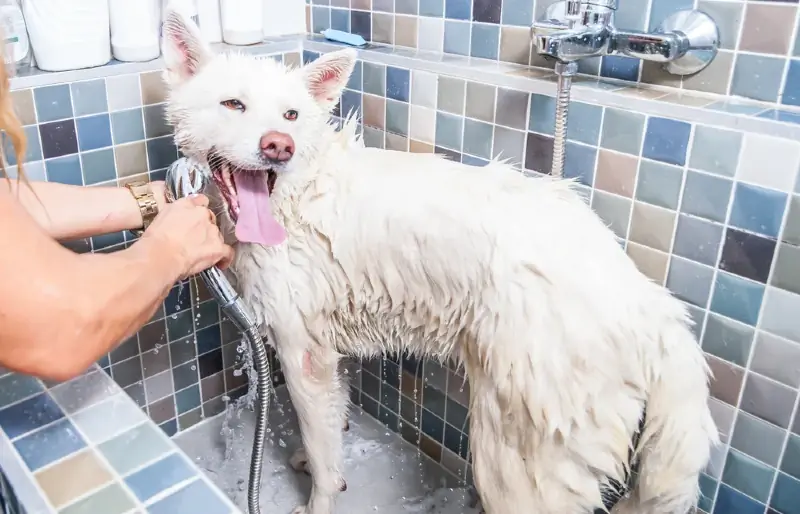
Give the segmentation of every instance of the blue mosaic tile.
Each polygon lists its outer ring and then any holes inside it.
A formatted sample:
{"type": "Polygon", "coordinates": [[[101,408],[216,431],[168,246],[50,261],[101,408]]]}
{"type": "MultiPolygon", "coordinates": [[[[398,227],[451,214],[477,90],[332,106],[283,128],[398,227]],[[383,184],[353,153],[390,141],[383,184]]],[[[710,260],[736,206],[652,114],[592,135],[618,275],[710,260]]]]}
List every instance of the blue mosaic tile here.
{"type": "Polygon", "coordinates": [[[688,303],[703,307],[707,304],[711,289],[714,272],[713,268],[706,266],[678,257],[672,257],[670,264],[666,286],[676,297],[688,303]]]}
{"type": "Polygon", "coordinates": [[[597,152],[596,148],[578,144],[568,141],[567,145],[564,169],[564,178],[577,178],[580,184],[590,187],[593,185],[594,177],[594,163],[596,162],[597,152]]]}
{"type": "Polygon", "coordinates": [[[70,88],[68,84],[61,84],[59,85],[47,86],[34,89],[34,99],[39,123],[48,122],[70,118],[73,116],[70,88]]]}
{"type": "Polygon", "coordinates": [[[756,324],[764,295],[764,285],[754,282],[720,271],[717,276],[710,307],[712,311],[752,326],[756,324]]]}
{"type": "Polygon", "coordinates": [[[534,3],[529,0],[502,0],[502,4],[501,21],[502,25],[522,26],[528,28],[531,26],[534,18],[534,3]]]}
{"type": "Polygon", "coordinates": [[[774,509],[782,514],[800,514],[800,481],[797,480],[783,473],[779,473],[775,483],[770,506],[774,509]]]}
{"type": "Polygon", "coordinates": [[[11,373],[0,378],[0,409],[31,396],[37,393],[42,392],[43,388],[41,382],[35,378],[27,376],[11,373]]]}
{"type": "Polygon", "coordinates": [[[555,99],[549,96],[537,94],[531,94],[529,113],[529,130],[543,134],[554,135],[554,121],[556,109],[555,99]]]}
{"type": "Polygon", "coordinates": [[[735,102],[725,101],[717,101],[705,107],[707,109],[735,114],[750,115],[756,115],[764,111],[763,106],[756,106],[749,104],[743,104],[735,102]]]}
{"type": "Polygon", "coordinates": [[[348,10],[340,9],[331,9],[330,15],[331,17],[331,28],[335,30],[346,32],[350,32],[350,16],[348,10]]]}
{"type": "Polygon", "coordinates": [[[124,481],[133,493],[140,501],[145,502],[159,493],[184,481],[196,476],[195,472],[182,455],[175,453],[126,477],[124,481]]]}
{"type": "Polygon", "coordinates": [[[738,53],[731,85],[731,94],[769,102],[777,102],[785,65],[785,59],[753,54],[738,53]]]}
{"type": "Polygon", "coordinates": [[[365,62],[363,66],[363,91],[365,92],[383,97],[386,93],[386,66],[379,64],[367,63],[365,62]]]}
{"type": "Polygon", "coordinates": [[[491,150],[493,130],[492,125],[478,121],[469,119],[465,119],[464,132],[464,140],[463,149],[464,153],[487,159],[491,157],[491,150]]]}
{"type": "Polygon", "coordinates": [[[720,224],[711,222],[701,219],[680,214],[678,221],[673,249],[673,254],[710,266],[715,266],[718,258],[724,226],[720,224]]]}
{"type": "Polygon", "coordinates": [[[445,17],[449,19],[464,20],[469,20],[471,17],[471,0],[445,0],[445,17]]]}
{"type": "Polygon", "coordinates": [[[775,469],[757,461],[733,449],[728,454],[722,476],[722,481],[728,485],[758,501],[766,503],[768,499],[775,474],[775,469]]]}
{"type": "Polygon", "coordinates": [[[330,27],[330,8],[314,6],[312,9],[312,30],[314,33],[318,33],[322,32],[330,27]]]}
{"type": "Polygon", "coordinates": [[[739,151],[742,145],[743,133],[698,125],[695,131],[689,166],[695,169],[729,177],[733,177],[736,171],[739,160],[739,151]],[[725,152],[720,152],[719,148],[725,148],[725,152]]]}
{"type": "Polygon", "coordinates": [[[699,480],[700,496],[698,504],[698,507],[706,512],[710,512],[718,484],[718,482],[704,473],[702,473],[699,480]]]}
{"type": "Polygon", "coordinates": [[[641,60],[623,56],[610,55],[602,57],[600,71],[600,75],[604,77],[630,81],[638,81],[641,60]]]}
{"type": "Polygon", "coordinates": [[[790,435],[786,445],[785,452],[782,460],[781,471],[782,471],[799,480],[800,480],[800,435],[794,435],[790,435]]]}
{"type": "Polygon", "coordinates": [[[345,90],[342,96],[341,103],[341,112],[346,118],[351,112],[359,116],[361,109],[361,94],[357,92],[349,90],[345,90]]]}
{"type": "Polygon", "coordinates": [[[404,68],[400,68],[389,66],[386,70],[386,86],[385,97],[404,102],[409,102],[410,92],[410,70],[404,68]]]}
{"type": "Polygon", "coordinates": [[[787,199],[787,195],[781,192],[743,183],[738,183],[735,188],[729,223],[735,227],[771,237],[777,238],[784,215],[787,199]]]}
{"type": "Polygon", "coordinates": [[[231,510],[216,492],[215,492],[201,480],[196,480],[168,496],[158,501],[147,507],[147,514],[173,514],[181,512],[211,514],[228,514],[231,510]]]}
{"type": "Polygon", "coordinates": [[[473,57],[496,60],[498,57],[500,33],[500,25],[488,24],[472,23],[471,47],[470,54],[473,57]]]}
{"type": "MultiPolygon", "coordinates": [[[[24,163],[30,163],[34,161],[38,161],[42,159],[42,153],[41,142],[37,125],[24,126],[24,130],[27,141],[27,146],[24,163]]],[[[2,134],[3,150],[3,154],[10,166],[14,166],[18,164],[11,140],[4,134],[2,134]]]]}
{"type": "Polygon", "coordinates": [[[470,24],[466,22],[453,21],[445,20],[444,40],[443,47],[445,52],[459,55],[468,56],[470,52],[470,24]]]}
{"type": "Polygon", "coordinates": [[[177,158],[177,149],[173,141],[173,138],[169,136],[146,141],[147,149],[148,168],[151,170],[165,168],[171,165],[177,158]]]}
{"type": "Polygon", "coordinates": [[[363,66],[362,61],[358,60],[356,63],[348,81],[347,88],[356,91],[362,91],[362,86],[363,66]]]}
{"type": "Polygon", "coordinates": [[[675,120],[663,118],[650,118],[647,127],[643,150],[643,157],[671,164],[683,166],[686,161],[686,156],[691,130],[691,124],[675,120]]]}
{"type": "Polygon", "coordinates": [[[86,447],[86,443],[71,422],[67,419],[63,419],[40,430],[21,438],[14,442],[14,446],[29,469],[35,471],[49,464],[74,453],[86,447]]]}
{"type": "Polygon", "coordinates": [[[115,112],[111,114],[111,122],[114,144],[121,144],[143,140],[145,137],[142,108],[135,108],[127,110],[115,112]]]}
{"type": "Polygon", "coordinates": [[[100,113],[108,111],[106,88],[104,79],[93,80],[78,82],[70,84],[72,100],[74,106],[75,116],[82,116],[100,113]]]}
{"type": "MultiPolygon", "coordinates": [[[[602,147],[633,155],[638,156],[642,145],[646,117],[641,114],[618,109],[606,108],[605,112],[601,142],[602,147]]],[[[551,115],[550,120],[554,119],[551,115]]]]}
{"type": "Polygon", "coordinates": [[[81,151],[92,150],[108,147],[112,145],[111,128],[110,118],[108,114],[102,114],[83,118],[76,119],[79,147],[81,151]]]}
{"type": "MultiPolygon", "coordinates": [[[[781,101],[783,104],[795,106],[800,106],[800,60],[795,59],[790,61],[788,70],[785,82],[784,91],[781,101]]],[[[800,41],[800,36],[797,40],[800,41]]]]}
{"type": "Polygon", "coordinates": [[[461,137],[462,135],[464,118],[457,116],[441,112],[436,112],[436,119],[435,137],[437,146],[441,146],[453,150],[461,151],[462,145],[461,137]]]}
{"type": "Polygon", "coordinates": [[[764,514],[765,506],[724,484],[721,484],[718,493],[715,508],[713,514],[764,514]]]}
{"type": "Polygon", "coordinates": [[[401,102],[391,100],[387,100],[386,105],[386,131],[406,136],[408,135],[409,119],[409,103],[401,102]]]}
{"type": "Polygon", "coordinates": [[[419,0],[419,15],[424,16],[440,17],[444,16],[444,7],[445,3],[444,0],[419,0]]]}
{"type": "Polygon", "coordinates": [[[758,114],[758,117],[787,123],[800,124],[800,113],[790,111],[774,109],[770,109],[758,114]]]}
{"type": "MultiPolygon", "coordinates": [[[[118,232],[116,233],[108,234],[97,236],[92,237],[92,247],[95,251],[102,250],[125,242],[124,236],[122,232],[118,232]]],[[[136,350],[138,354],[138,347],[136,350]]]]}
{"type": "Polygon", "coordinates": [[[435,441],[442,441],[444,433],[444,421],[427,409],[423,408],[421,415],[421,428],[422,432],[435,441]]]}
{"type": "Polygon", "coordinates": [[[598,144],[603,114],[603,108],[599,106],[578,102],[572,102],[569,109],[568,132],[568,139],[584,143],[595,146],[598,144]]]}
{"type": "Polygon", "coordinates": [[[114,155],[113,149],[108,148],[100,150],[85,153],[81,155],[83,170],[84,181],[86,185],[90,185],[116,179],[114,155]]]}
{"type": "Polygon", "coordinates": [[[200,390],[198,385],[194,385],[183,390],[179,391],[175,394],[175,400],[178,413],[180,415],[199,407],[201,403],[201,399],[200,390]]]}
{"type": "Polygon", "coordinates": [[[221,348],[222,344],[221,333],[218,325],[214,325],[196,331],[196,337],[197,351],[199,355],[221,348]]]}
{"type": "Polygon", "coordinates": [[[46,162],[47,177],[49,181],[54,182],[71,185],[83,185],[83,181],[79,156],[76,154],[47,160],[46,162]]]}

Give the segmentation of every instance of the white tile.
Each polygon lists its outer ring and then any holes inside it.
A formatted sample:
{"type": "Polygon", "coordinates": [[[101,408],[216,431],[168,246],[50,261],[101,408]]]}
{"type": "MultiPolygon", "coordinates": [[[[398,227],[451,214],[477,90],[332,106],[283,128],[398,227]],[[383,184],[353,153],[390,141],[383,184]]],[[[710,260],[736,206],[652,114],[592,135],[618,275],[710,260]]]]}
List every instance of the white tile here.
{"type": "Polygon", "coordinates": [[[793,190],[800,165],[800,142],[757,134],[747,134],[745,138],[737,175],[738,179],[758,185],[788,192],[793,190]]]}
{"type": "Polygon", "coordinates": [[[141,106],[142,102],[140,87],[139,74],[129,74],[113,77],[106,78],[109,112],[141,106]]]}
{"type": "Polygon", "coordinates": [[[418,49],[424,50],[441,52],[443,50],[444,34],[444,19],[440,18],[424,17],[420,17],[418,31],[418,49]]]}
{"type": "Polygon", "coordinates": [[[412,76],[410,102],[414,104],[435,109],[438,95],[438,75],[428,72],[416,70],[412,70],[412,76]]]}
{"type": "Polygon", "coordinates": [[[411,109],[410,130],[409,134],[411,138],[420,141],[431,144],[435,144],[435,128],[436,112],[432,109],[412,104],[411,109]]]}
{"type": "Polygon", "coordinates": [[[800,342],[800,319],[797,315],[800,310],[800,295],[795,294],[784,290],[771,287],[767,287],[767,292],[765,296],[761,324],[761,328],[766,331],[794,341],[800,342]]]}

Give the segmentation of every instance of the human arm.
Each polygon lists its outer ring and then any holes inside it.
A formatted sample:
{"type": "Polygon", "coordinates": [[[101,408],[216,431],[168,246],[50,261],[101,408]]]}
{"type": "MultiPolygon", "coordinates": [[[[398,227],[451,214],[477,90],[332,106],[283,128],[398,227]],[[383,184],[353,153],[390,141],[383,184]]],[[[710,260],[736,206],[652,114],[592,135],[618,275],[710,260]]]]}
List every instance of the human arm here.
{"type": "Polygon", "coordinates": [[[142,238],[128,249],[110,254],[75,254],[53,241],[4,186],[0,186],[0,360],[0,364],[15,371],[56,380],[63,380],[79,374],[106,352],[140,328],[153,314],[175,282],[221,261],[223,267],[230,259],[233,251],[223,244],[219,232],[210,220],[205,197],[185,199],[171,205],[160,214],[142,238]]]}
{"type": "MultiPolygon", "coordinates": [[[[25,182],[14,180],[0,182],[0,188],[7,188],[38,225],[52,238],[58,240],[68,240],[141,228],[142,218],[137,202],[125,187],[92,187],[74,186],[57,183],[35,181],[30,183],[30,188],[25,182]]],[[[152,182],[150,186],[160,209],[166,204],[163,182],[152,182]]]]}

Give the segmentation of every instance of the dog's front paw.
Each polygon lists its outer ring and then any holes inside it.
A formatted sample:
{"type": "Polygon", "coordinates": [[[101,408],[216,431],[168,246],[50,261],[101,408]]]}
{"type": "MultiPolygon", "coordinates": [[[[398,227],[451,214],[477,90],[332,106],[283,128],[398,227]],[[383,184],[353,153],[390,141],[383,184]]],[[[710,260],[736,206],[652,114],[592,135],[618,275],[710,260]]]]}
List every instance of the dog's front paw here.
{"type": "Polygon", "coordinates": [[[291,513],[292,514],[308,514],[308,510],[306,505],[302,505],[295,508],[291,513]]]}

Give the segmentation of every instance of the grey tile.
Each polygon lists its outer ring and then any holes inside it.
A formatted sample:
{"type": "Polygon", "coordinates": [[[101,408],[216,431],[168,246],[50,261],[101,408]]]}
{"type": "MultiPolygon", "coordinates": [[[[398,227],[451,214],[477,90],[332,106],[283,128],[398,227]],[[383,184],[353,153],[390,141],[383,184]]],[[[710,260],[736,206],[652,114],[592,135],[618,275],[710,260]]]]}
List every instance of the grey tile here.
{"type": "Polygon", "coordinates": [[[381,130],[366,126],[365,126],[363,135],[365,144],[367,147],[376,148],[383,148],[384,144],[384,132],[381,130]]]}
{"type": "Polygon", "coordinates": [[[36,378],[28,376],[16,374],[8,374],[0,377],[0,409],[8,405],[19,401],[42,391],[43,387],[41,383],[36,378]]]}
{"type": "Polygon", "coordinates": [[[147,378],[144,383],[146,396],[148,404],[150,404],[156,401],[173,394],[174,390],[171,373],[168,370],[160,374],[147,378]]]}
{"type": "Polygon", "coordinates": [[[782,460],[781,470],[795,478],[800,479],[800,436],[790,435],[788,439],[784,456],[782,460]]]}
{"type": "Polygon", "coordinates": [[[765,332],[760,332],[757,337],[751,367],[753,371],[794,388],[800,387],[800,344],[781,338],[765,332]]]}
{"type": "Polygon", "coordinates": [[[720,358],[743,367],[747,365],[754,337],[754,328],[730,319],[711,313],[708,318],[702,342],[702,346],[705,351],[720,358]]]}
{"type": "Polygon", "coordinates": [[[440,112],[436,113],[436,146],[440,146],[448,149],[455,150],[460,152],[462,147],[463,123],[463,118],[453,115],[440,112]]]}
{"type": "Polygon", "coordinates": [[[363,62],[363,88],[364,92],[380,96],[385,96],[386,86],[386,66],[367,62],[363,62]]]}
{"type": "Polygon", "coordinates": [[[103,401],[116,393],[119,390],[105,372],[101,371],[95,371],[82,375],[70,381],[55,387],[51,391],[52,396],[59,404],[65,412],[69,414],[103,401]]]}
{"type": "Polygon", "coordinates": [[[771,285],[790,291],[794,293],[800,294],[800,264],[800,247],[795,245],[787,244],[784,243],[779,245],[774,265],[773,274],[771,280],[771,285]]]}
{"type": "Polygon", "coordinates": [[[744,4],[727,0],[723,2],[717,1],[701,0],[698,4],[698,8],[709,15],[717,22],[720,33],[720,48],[732,50],[736,48],[739,32],[743,18],[743,12],[744,4]]]}
{"type": "Polygon", "coordinates": [[[142,105],[139,74],[130,74],[113,77],[109,77],[106,81],[108,100],[108,106],[110,111],[114,111],[138,107],[142,105]]]}
{"type": "Polygon", "coordinates": [[[108,148],[95,151],[82,153],[81,156],[84,179],[84,184],[89,185],[114,180],[116,177],[116,173],[114,157],[114,153],[112,148],[108,148]]]}
{"type": "Polygon", "coordinates": [[[143,121],[143,115],[141,107],[127,110],[115,112],[111,114],[111,123],[113,139],[115,145],[120,144],[143,140],[145,136],[143,121]]]}
{"type": "Polygon", "coordinates": [[[133,384],[142,380],[141,362],[139,356],[137,356],[117,364],[113,364],[111,368],[112,372],[112,377],[119,386],[125,388],[133,384]]]}
{"type": "Polygon", "coordinates": [[[436,108],[436,104],[438,93],[438,75],[429,72],[418,70],[412,70],[411,103],[422,106],[432,108],[436,108]]]}
{"type": "Polygon", "coordinates": [[[525,92],[502,88],[498,88],[497,94],[496,117],[496,124],[525,131],[528,115],[528,100],[529,94],[525,92]]]}
{"type": "Polygon", "coordinates": [[[100,403],[75,414],[72,418],[76,425],[87,438],[90,443],[99,444],[112,438],[146,421],[147,417],[144,413],[123,391],[100,403]]]}
{"type": "Polygon", "coordinates": [[[395,101],[387,98],[386,105],[386,131],[396,134],[407,136],[409,132],[409,104],[404,102],[395,101]]]}
{"type": "Polygon", "coordinates": [[[144,107],[144,119],[145,133],[147,138],[151,138],[165,136],[172,133],[172,129],[167,123],[164,110],[165,104],[148,105],[144,107]]]}
{"type": "Polygon", "coordinates": [[[752,373],[748,375],[742,395],[740,408],[753,415],[783,428],[788,428],[793,407],[797,397],[797,391],[771,381],[759,375],[752,373]]]}
{"type": "Polygon", "coordinates": [[[731,195],[733,184],[731,180],[701,173],[690,170],[687,174],[681,206],[681,212],[723,223],[725,222],[731,195]]]}
{"type": "Polygon", "coordinates": [[[641,114],[617,109],[607,108],[605,113],[602,132],[601,143],[602,147],[634,155],[639,155],[642,145],[644,134],[645,116],[641,114]]]}
{"type": "Polygon", "coordinates": [[[490,123],[494,123],[496,91],[496,86],[474,82],[467,82],[466,89],[466,116],[490,123]]]}
{"type": "Polygon", "coordinates": [[[169,352],[156,350],[151,350],[141,355],[143,375],[146,378],[156,375],[170,369],[171,366],[169,352]]]}
{"type": "Polygon", "coordinates": [[[157,428],[151,424],[145,424],[128,431],[98,446],[100,451],[115,471],[121,475],[125,475],[131,471],[170,452],[172,448],[165,435],[157,428]],[[135,447],[137,451],[130,450],[135,447]]]}
{"type": "Polygon", "coordinates": [[[742,133],[698,125],[695,130],[694,140],[689,165],[693,168],[733,178],[735,174],[742,142],[742,133]],[[719,150],[725,148],[724,152],[719,150]]]}
{"type": "Polygon", "coordinates": [[[516,167],[521,167],[523,162],[523,155],[525,140],[525,133],[504,127],[496,126],[494,132],[493,153],[492,158],[508,159],[511,164],[516,167]]]}
{"type": "Polygon", "coordinates": [[[719,433],[721,441],[725,444],[729,444],[733,430],[733,426],[734,420],[738,412],[734,407],[711,397],[708,402],[708,407],[719,433]]]}
{"type": "Polygon", "coordinates": [[[82,116],[100,113],[108,111],[105,79],[96,79],[87,81],[77,82],[70,84],[75,116],[82,116]]]}
{"type": "Polygon", "coordinates": [[[697,262],[711,266],[716,266],[724,227],[720,224],[684,215],[679,215],[673,250],[675,254],[697,262]]]}
{"type": "Polygon", "coordinates": [[[595,191],[592,200],[591,206],[606,225],[619,237],[624,239],[627,235],[628,228],[630,223],[632,204],[630,199],[607,193],[600,191],[595,191]]]}
{"type": "Polygon", "coordinates": [[[554,122],[556,110],[555,98],[546,95],[536,94],[532,94],[530,99],[529,118],[529,130],[544,134],[553,135],[554,131],[554,122]]]}
{"type": "Polygon", "coordinates": [[[679,257],[673,257],[670,263],[666,286],[674,294],[679,298],[685,301],[701,307],[705,307],[709,299],[714,272],[713,268],[707,267],[679,257]]]}
{"type": "Polygon", "coordinates": [[[800,310],[800,296],[780,289],[770,287],[767,290],[764,303],[761,322],[761,328],[767,331],[794,341],[800,342],[800,319],[797,315],[800,310]]]}
{"type": "Polygon", "coordinates": [[[34,89],[34,99],[39,123],[65,119],[73,117],[70,88],[66,83],[58,85],[39,87],[34,89]]]}
{"type": "Polygon", "coordinates": [[[744,379],[744,370],[741,368],[713,356],[708,356],[707,361],[712,373],[712,379],[710,383],[710,390],[713,397],[733,406],[737,406],[744,379]]]}
{"type": "Polygon", "coordinates": [[[464,133],[463,152],[467,154],[487,159],[491,158],[493,131],[493,125],[469,119],[465,119],[464,124],[464,133]]]}
{"type": "Polygon", "coordinates": [[[779,460],[786,431],[782,429],[744,412],[739,412],[736,421],[731,439],[731,445],[738,450],[772,466],[776,466],[779,460]]]}
{"type": "Polygon", "coordinates": [[[465,108],[466,84],[464,80],[440,75],[438,83],[438,96],[437,105],[438,110],[462,116],[465,108]]]}
{"type": "MultiPolygon", "coordinates": [[[[782,238],[786,242],[796,245],[800,245],[800,195],[794,194],[790,197],[786,223],[782,238]]],[[[800,180],[797,181],[800,185],[800,180]]]]}
{"type": "Polygon", "coordinates": [[[643,159],[640,163],[639,177],[635,195],[636,199],[651,204],[673,210],[677,209],[683,178],[683,170],[675,166],[643,159]]]}
{"type": "Polygon", "coordinates": [[[777,102],[785,65],[785,59],[766,56],[738,53],[731,84],[731,94],[768,102],[777,102]]]}

